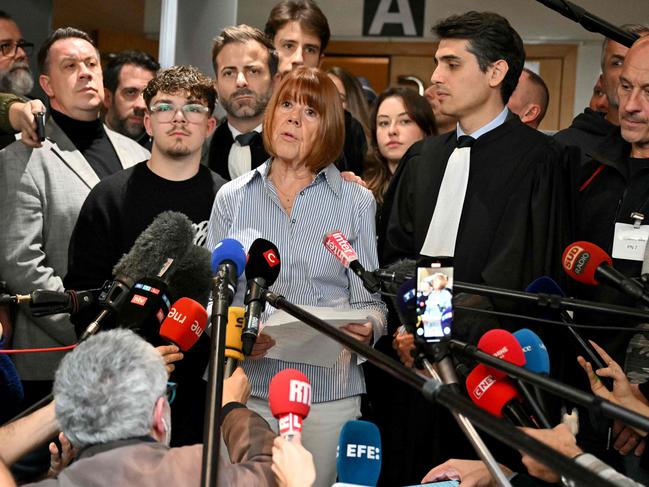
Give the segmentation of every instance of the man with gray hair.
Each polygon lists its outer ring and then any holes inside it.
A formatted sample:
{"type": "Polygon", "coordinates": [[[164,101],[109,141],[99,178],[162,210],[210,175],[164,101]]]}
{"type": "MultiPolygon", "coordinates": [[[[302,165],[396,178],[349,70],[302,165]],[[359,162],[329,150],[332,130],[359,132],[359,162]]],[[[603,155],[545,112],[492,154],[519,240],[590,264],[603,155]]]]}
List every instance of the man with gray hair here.
{"type": "Polygon", "coordinates": [[[30,69],[28,57],[31,53],[35,44],[25,41],[22,36],[21,30],[11,16],[6,11],[0,11],[0,91],[12,93],[16,95],[24,96],[30,93],[34,85],[34,80],[30,69]]]}
{"type": "MultiPolygon", "coordinates": [[[[54,388],[55,412],[61,430],[75,447],[82,449],[76,461],[60,473],[58,478],[45,480],[32,485],[44,486],[97,485],[136,485],[140,486],[177,485],[200,485],[202,445],[174,448],[168,447],[171,430],[170,409],[167,397],[167,373],[161,355],[149,344],[130,330],[116,329],[97,334],[81,344],[63,359],[56,373],[54,388]]],[[[231,461],[220,458],[218,485],[275,485],[271,460],[274,435],[265,421],[243,405],[251,391],[244,371],[240,368],[224,382],[221,432],[231,461]]]]}

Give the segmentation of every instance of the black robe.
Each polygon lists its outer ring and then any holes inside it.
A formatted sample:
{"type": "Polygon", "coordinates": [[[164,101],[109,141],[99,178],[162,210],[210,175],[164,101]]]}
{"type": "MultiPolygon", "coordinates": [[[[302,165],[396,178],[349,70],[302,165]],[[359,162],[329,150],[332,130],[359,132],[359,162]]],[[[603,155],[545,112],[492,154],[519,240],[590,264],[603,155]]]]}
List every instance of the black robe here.
{"type": "MultiPolygon", "coordinates": [[[[563,247],[568,244],[572,203],[563,150],[551,138],[522,124],[516,116],[510,115],[504,124],[478,138],[471,149],[471,167],[456,245],[454,263],[456,280],[522,290],[534,279],[543,275],[558,277],[563,247]]],[[[368,392],[374,416],[384,436],[383,472],[382,485],[389,485],[401,477],[402,481],[417,482],[433,466],[452,456],[461,458],[475,456],[450,414],[423,401],[419,393],[408,389],[368,365],[366,371],[368,392]]],[[[428,138],[413,145],[405,155],[386,193],[384,211],[378,226],[379,258],[383,266],[402,258],[418,258],[427,233],[448,159],[455,148],[457,134],[453,132],[428,138]]],[[[456,311],[454,315],[453,336],[462,340],[475,343],[484,332],[499,324],[485,315],[456,311]]],[[[391,333],[377,346],[384,351],[390,350],[391,333]]],[[[479,307],[494,306],[488,299],[477,298],[479,307]]],[[[501,323],[510,328],[522,328],[521,324],[501,323]]],[[[509,303],[496,303],[508,311],[509,303]]],[[[510,452],[510,459],[520,458],[519,454],[510,452]]],[[[398,324],[393,320],[390,324],[393,331],[398,324]]],[[[476,296],[464,296],[475,301],[476,296]]],[[[499,461],[508,462],[501,455],[499,461]]],[[[549,338],[542,336],[546,344],[549,338]]]]}
{"type": "MultiPolygon", "coordinates": [[[[208,161],[208,167],[229,182],[232,178],[229,173],[228,160],[231,147],[234,142],[234,138],[226,120],[223,120],[214,133],[209,144],[208,161]]],[[[266,161],[269,157],[264,147],[262,137],[254,139],[250,146],[251,158],[251,169],[255,169],[266,161]]]]}

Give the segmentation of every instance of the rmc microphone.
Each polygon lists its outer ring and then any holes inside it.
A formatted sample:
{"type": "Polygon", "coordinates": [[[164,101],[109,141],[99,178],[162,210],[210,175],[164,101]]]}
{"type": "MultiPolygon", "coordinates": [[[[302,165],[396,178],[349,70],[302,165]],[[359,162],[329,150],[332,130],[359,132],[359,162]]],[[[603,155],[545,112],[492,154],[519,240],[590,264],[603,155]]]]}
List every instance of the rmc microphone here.
{"type": "Polygon", "coordinates": [[[167,341],[178,346],[182,352],[186,352],[197,342],[205,329],[208,317],[206,309],[199,302],[187,297],[182,297],[173,304],[170,309],[160,328],[160,336],[167,341]]]}
{"type": "Polygon", "coordinates": [[[613,287],[648,306],[649,304],[649,296],[642,285],[620,273],[612,265],[612,259],[603,249],[592,243],[584,241],[578,241],[568,246],[563,253],[562,260],[564,271],[572,278],[584,284],[595,286],[603,282],[613,287]]]}
{"type": "Polygon", "coordinates": [[[381,282],[372,272],[368,272],[361,264],[358,259],[358,256],[345,236],[345,235],[338,231],[334,231],[326,235],[323,239],[324,247],[337,258],[345,268],[351,269],[362,281],[364,286],[369,292],[374,293],[379,292],[381,287],[381,282]]]}
{"type": "Polygon", "coordinates": [[[337,456],[337,466],[338,482],[333,486],[376,486],[381,470],[381,439],[379,431],[376,425],[368,421],[353,420],[344,424],[340,433],[336,456],[337,456]]]}
{"type": "Polygon", "coordinates": [[[263,291],[275,282],[280,272],[281,264],[278,248],[268,240],[258,238],[252,244],[249,250],[247,263],[245,269],[247,281],[246,293],[244,297],[245,311],[245,322],[242,334],[243,353],[247,356],[251,353],[259,332],[260,317],[264,308],[263,291]]]}
{"type": "Polygon", "coordinates": [[[284,369],[275,375],[271,380],[269,387],[269,407],[274,417],[278,419],[279,429],[279,434],[289,440],[297,435],[301,435],[303,421],[308,415],[311,404],[311,387],[309,379],[301,372],[295,369],[284,369]]]}

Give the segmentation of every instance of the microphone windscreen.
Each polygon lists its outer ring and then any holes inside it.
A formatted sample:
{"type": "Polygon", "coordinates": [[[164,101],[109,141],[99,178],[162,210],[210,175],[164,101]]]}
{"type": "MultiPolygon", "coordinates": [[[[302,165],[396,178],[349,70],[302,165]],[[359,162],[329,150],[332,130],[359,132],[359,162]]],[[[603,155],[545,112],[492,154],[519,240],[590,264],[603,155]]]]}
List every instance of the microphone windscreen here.
{"type": "Polygon", "coordinates": [[[208,318],[207,312],[201,304],[190,298],[186,297],[182,297],[172,305],[167,316],[160,327],[160,336],[164,339],[175,344],[184,352],[188,351],[198,340],[205,329],[208,318]]]}
{"type": "Polygon", "coordinates": [[[417,271],[416,261],[411,259],[401,259],[388,266],[384,269],[384,273],[394,273],[394,280],[391,282],[384,282],[383,285],[386,292],[393,294],[397,293],[401,285],[405,282],[416,277],[417,271]]]}
{"type": "Polygon", "coordinates": [[[524,328],[515,332],[513,335],[520,345],[525,355],[525,361],[524,368],[532,372],[543,374],[550,374],[550,362],[547,348],[539,336],[529,329],[524,328]]]}
{"type": "Polygon", "coordinates": [[[226,331],[225,346],[225,350],[224,354],[226,358],[231,358],[242,362],[245,359],[242,348],[242,332],[244,324],[245,309],[241,307],[230,307],[228,311],[228,319],[226,331]]]}
{"type": "Polygon", "coordinates": [[[279,274],[281,266],[279,251],[275,245],[271,242],[261,238],[257,238],[251,245],[248,254],[248,260],[245,266],[246,279],[249,280],[256,278],[261,278],[265,280],[266,286],[271,286],[275,281],[279,274]]]}
{"type": "Polygon", "coordinates": [[[503,417],[503,410],[506,404],[515,399],[521,401],[515,386],[507,377],[497,378],[491,373],[493,369],[488,368],[482,364],[478,364],[474,370],[468,375],[465,382],[467,391],[472,401],[482,409],[497,417],[503,417]]]}
{"type": "MultiPolygon", "coordinates": [[[[480,339],[478,343],[478,348],[484,352],[508,362],[518,366],[525,366],[525,355],[520,345],[512,333],[501,329],[493,329],[486,332],[480,339]]],[[[491,373],[497,378],[506,376],[505,372],[495,369],[490,369],[491,373]]]]}
{"type": "Polygon", "coordinates": [[[113,268],[113,276],[129,285],[143,277],[157,275],[170,257],[174,262],[182,258],[188,250],[194,237],[194,231],[191,221],[183,213],[167,211],[158,215],[153,221],[137,238],[128,253],[123,256],[113,268]]]}
{"type": "Polygon", "coordinates": [[[207,249],[194,245],[190,245],[189,249],[185,255],[176,263],[172,267],[172,271],[167,280],[171,296],[176,297],[188,297],[200,303],[203,307],[207,307],[211,291],[212,275],[210,264],[211,254],[207,249]]]}
{"type": "Polygon", "coordinates": [[[171,303],[168,294],[167,285],[162,279],[155,277],[145,277],[139,279],[131,288],[118,312],[116,319],[116,326],[131,329],[149,341],[154,338],[169,311],[171,303]]]}
{"type": "Polygon", "coordinates": [[[379,431],[376,425],[368,421],[353,420],[344,424],[340,433],[337,451],[337,464],[338,482],[368,486],[373,486],[377,484],[381,469],[381,439],[379,431]]]}
{"type": "Polygon", "coordinates": [[[235,265],[237,277],[241,276],[246,266],[246,257],[245,250],[240,242],[234,239],[226,238],[217,243],[212,253],[211,260],[211,269],[214,274],[218,271],[219,266],[227,261],[231,262],[235,265]]]}
{"type": "Polygon", "coordinates": [[[269,405],[272,415],[277,418],[283,415],[290,414],[295,414],[303,418],[307,416],[310,409],[311,401],[311,387],[309,379],[301,371],[294,369],[284,369],[276,374],[271,380],[269,387],[269,405]]]}
{"type": "Polygon", "coordinates": [[[612,259],[603,249],[592,243],[584,241],[578,241],[568,246],[565,250],[562,257],[562,263],[564,271],[572,278],[581,283],[594,286],[599,284],[595,276],[598,267],[603,264],[612,265],[612,259]]]}
{"type": "Polygon", "coordinates": [[[341,263],[344,267],[348,268],[351,262],[359,259],[355,251],[343,233],[339,231],[333,231],[324,236],[323,240],[323,244],[327,250],[335,256],[341,263]]]}

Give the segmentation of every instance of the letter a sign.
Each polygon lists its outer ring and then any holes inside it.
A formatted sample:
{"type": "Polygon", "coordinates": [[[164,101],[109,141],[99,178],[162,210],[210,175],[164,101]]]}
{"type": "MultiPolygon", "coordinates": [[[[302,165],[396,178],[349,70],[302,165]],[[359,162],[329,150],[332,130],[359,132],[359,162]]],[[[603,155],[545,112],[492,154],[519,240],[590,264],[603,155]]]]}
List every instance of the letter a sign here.
{"type": "Polygon", "coordinates": [[[409,37],[421,37],[423,34],[423,21],[425,6],[425,0],[365,0],[363,14],[363,36],[409,37]]]}

